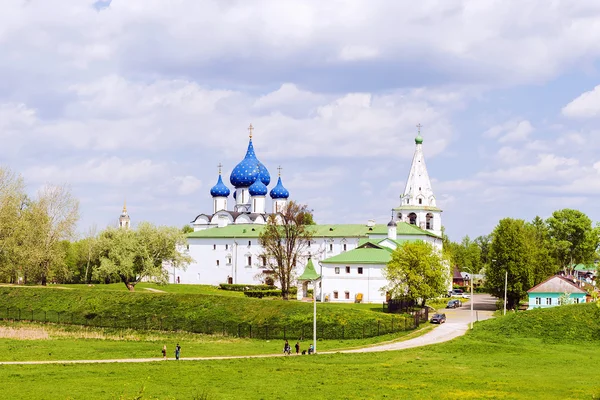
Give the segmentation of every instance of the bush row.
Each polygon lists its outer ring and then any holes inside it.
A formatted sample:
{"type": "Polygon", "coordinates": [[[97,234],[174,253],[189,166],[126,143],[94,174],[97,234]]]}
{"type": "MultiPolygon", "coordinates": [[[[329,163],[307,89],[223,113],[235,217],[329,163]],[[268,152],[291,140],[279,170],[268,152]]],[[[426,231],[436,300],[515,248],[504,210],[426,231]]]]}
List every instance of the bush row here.
{"type": "MultiPolygon", "coordinates": [[[[269,297],[281,297],[281,289],[273,289],[271,290],[252,290],[244,291],[244,295],[248,297],[258,298],[269,297]]],[[[297,296],[297,287],[291,287],[289,290],[289,296],[297,296]]],[[[312,289],[308,290],[309,295],[312,295],[312,289]]]]}
{"type": "Polygon", "coordinates": [[[221,290],[244,292],[247,291],[265,291],[274,290],[276,287],[269,285],[263,285],[241,284],[225,284],[223,283],[218,285],[221,290]]]}

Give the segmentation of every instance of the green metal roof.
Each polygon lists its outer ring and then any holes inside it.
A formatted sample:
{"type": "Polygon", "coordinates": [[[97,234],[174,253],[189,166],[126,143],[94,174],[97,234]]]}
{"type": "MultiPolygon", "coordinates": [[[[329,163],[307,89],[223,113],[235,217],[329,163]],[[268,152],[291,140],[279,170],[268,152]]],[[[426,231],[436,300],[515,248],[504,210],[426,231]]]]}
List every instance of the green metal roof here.
{"type": "Polygon", "coordinates": [[[387,264],[391,259],[392,250],[388,248],[359,248],[336,255],[325,260],[321,261],[321,263],[330,264],[387,264]]]}
{"type": "MultiPolygon", "coordinates": [[[[369,227],[363,224],[334,224],[330,225],[314,225],[309,228],[313,230],[313,237],[317,238],[330,237],[328,238],[345,237],[349,237],[366,238],[370,235],[387,235],[388,230],[386,225],[380,224],[369,227]]],[[[186,236],[191,239],[196,238],[258,238],[260,233],[264,229],[264,225],[254,224],[231,224],[224,227],[218,227],[192,232],[186,236]]],[[[430,232],[423,230],[413,225],[400,221],[397,225],[397,235],[407,235],[438,236],[430,232]]]]}
{"type": "Polygon", "coordinates": [[[309,258],[308,262],[303,273],[303,274],[298,277],[298,280],[308,280],[313,281],[319,278],[320,278],[320,276],[316,271],[314,267],[314,265],[311,258],[309,258]]]}
{"type": "MultiPolygon", "coordinates": [[[[372,241],[368,241],[360,247],[323,260],[321,263],[332,264],[387,264],[391,259],[392,249],[384,246],[380,246],[372,241]]],[[[384,240],[379,240],[380,242],[384,240]]]]}
{"type": "Polygon", "coordinates": [[[578,264],[574,266],[574,270],[579,271],[595,271],[597,270],[597,266],[593,264],[586,265],[584,264],[578,264]]]}

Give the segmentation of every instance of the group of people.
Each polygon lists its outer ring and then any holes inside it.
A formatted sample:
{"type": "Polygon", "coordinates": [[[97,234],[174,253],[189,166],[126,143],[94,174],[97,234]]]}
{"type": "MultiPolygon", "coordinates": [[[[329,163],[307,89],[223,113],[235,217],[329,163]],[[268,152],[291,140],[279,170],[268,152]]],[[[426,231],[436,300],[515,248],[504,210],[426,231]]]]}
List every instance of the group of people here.
{"type": "MultiPolygon", "coordinates": [[[[288,341],[289,340],[285,340],[284,347],[283,352],[284,350],[284,354],[289,355],[291,355],[291,347],[288,341]]],[[[304,355],[308,352],[309,355],[314,353],[314,348],[313,344],[310,344],[308,350],[304,350],[302,351],[302,355],[304,355]]],[[[298,341],[294,346],[295,348],[296,355],[300,355],[300,345],[298,341]]]]}
{"type": "MultiPolygon", "coordinates": [[[[179,360],[180,357],[181,347],[178,342],[175,348],[175,356],[176,360],[179,360]]],[[[165,344],[162,349],[162,355],[164,360],[167,360],[167,347],[165,344]]]]}

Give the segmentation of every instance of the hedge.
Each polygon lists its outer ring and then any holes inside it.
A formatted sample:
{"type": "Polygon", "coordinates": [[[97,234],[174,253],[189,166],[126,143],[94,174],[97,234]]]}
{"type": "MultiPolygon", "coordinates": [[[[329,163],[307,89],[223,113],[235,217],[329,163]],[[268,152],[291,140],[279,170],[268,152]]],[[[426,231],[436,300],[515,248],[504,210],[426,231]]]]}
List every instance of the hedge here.
{"type": "Polygon", "coordinates": [[[274,290],[275,288],[274,286],[266,285],[239,284],[227,284],[221,283],[223,284],[219,284],[219,288],[223,290],[244,292],[247,291],[259,291],[274,290]]]}
{"type": "Polygon", "coordinates": [[[248,297],[260,298],[267,297],[279,297],[283,296],[281,290],[251,290],[247,291],[244,291],[244,295],[248,297]]]}

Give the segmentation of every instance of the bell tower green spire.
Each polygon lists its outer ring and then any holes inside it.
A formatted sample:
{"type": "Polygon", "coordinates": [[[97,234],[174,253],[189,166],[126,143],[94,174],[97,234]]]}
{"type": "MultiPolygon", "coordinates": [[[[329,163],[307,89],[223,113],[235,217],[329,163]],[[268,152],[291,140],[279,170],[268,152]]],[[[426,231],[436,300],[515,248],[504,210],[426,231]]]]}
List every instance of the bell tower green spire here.
{"type": "Polygon", "coordinates": [[[418,134],[416,138],[415,137],[415,142],[418,146],[419,145],[423,143],[423,139],[420,133],[420,129],[422,126],[419,122],[419,124],[415,126],[418,128],[418,134]]]}

